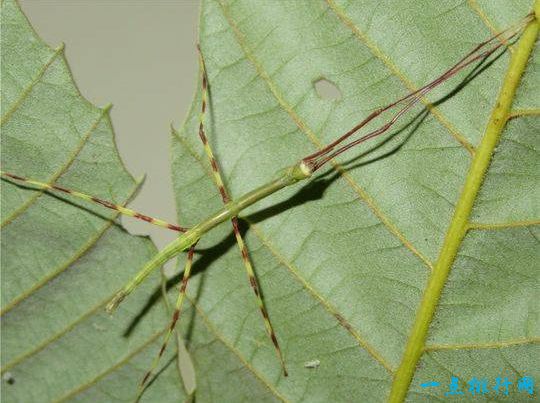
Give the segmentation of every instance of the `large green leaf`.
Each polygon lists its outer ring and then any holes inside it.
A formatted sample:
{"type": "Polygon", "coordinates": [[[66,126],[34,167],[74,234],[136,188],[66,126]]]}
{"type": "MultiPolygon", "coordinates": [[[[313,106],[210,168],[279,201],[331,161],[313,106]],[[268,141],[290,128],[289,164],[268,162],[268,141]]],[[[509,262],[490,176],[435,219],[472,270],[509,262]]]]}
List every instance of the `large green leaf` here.
{"type": "MultiPolygon", "coordinates": [[[[157,250],[148,239],[131,236],[112,220],[114,215],[92,205],[26,188],[2,180],[2,236],[1,333],[2,402],[39,402],[65,400],[96,401],[131,401],[136,393],[137,382],[157,350],[168,315],[162,303],[148,305],[149,297],[159,290],[159,272],[111,318],[102,308],[114,292],[130,278],[157,250]]],[[[2,1],[1,18],[1,58],[2,102],[1,123],[2,169],[45,182],[53,182],[122,203],[127,201],[138,189],[140,181],[135,181],[122,165],[115,146],[108,108],[97,108],[84,99],[75,86],[63,55],[63,46],[51,50],[34,32],[15,2],[2,1]]],[[[179,401],[184,396],[172,348],[165,361],[170,363],[145,396],[150,401],[179,401]]]]}
{"type": "MultiPolygon", "coordinates": [[[[428,98],[432,102],[443,100],[425,114],[413,112],[393,139],[358,160],[344,162],[334,174],[323,176],[310,184],[278,193],[243,214],[251,254],[291,375],[283,378],[250,289],[229,227],[224,226],[204,239],[198,267],[202,272],[190,289],[200,311],[195,326],[211,328],[211,335],[193,332],[191,340],[201,400],[258,401],[263,393],[265,400],[378,402],[387,400],[429,278],[434,272],[474,154],[486,132],[486,127],[508,67],[510,55],[508,51],[448,98],[465,77],[463,73],[428,98]],[[255,375],[257,382],[248,389],[230,386],[255,375]],[[305,368],[305,362],[320,361],[318,369],[305,368]],[[215,351],[217,347],[230,353],[225,357],[215,351]]],[[[531,1],[498,2],[340,1],[273,2],[204,0],[199,37],[208,68],[211,98],[207,132],[233,198],[269,180],[277,169],[289,165],[350,128],[375,108],[388,103],[436,77],[480,41],[523,18],[531,9],[531,1]],[[313,84],[322,78],[335,84],[343,95],[337,100],[320,98],[313,84]]],[[[417,365],[406,399],[413,402],[443,399],[452,375],[458,377],[466,400],[474,400],[465,383],[473,377],[487,379],[493,388],[497,376],[510,378],[512,401],[530,401],[528,393],[516,390],[518,377],[539,374],[534,354],[538,354],[538,246],[539,190],[538,56],[536,52],[526,72],[514,103],[514,116],[505,129],[471,216],[474,226],[461,242],[440,302],[428,300],[436,308],[422,356],[417,365]],[[420,382],[439,381],[439,388],[421,388],[420,382]]],[[[211,172],[196,134],[200,104],[197,98],[183,128],[173,134],[173,172],[180,221],[189,226],[220,206],[220,197],[211,180],[211,172]]],[[[492,389],[488,398],[498,398],[492,389]]]]}
{"type": "MultiPolygon", "coordinates": [[[[386,401],[429,279],[433,275],[476,148],[480,143],[508,67],[508,51],[453,95],[424,114],[419,110],[410,114],[403,130],[382,146],[307,185],[284,191],[262,202],[243,215],[246,237],[269,312],[285,355],[290,377],[283,378],[243,268],[229,225],[223,225],[202,239],[189,292],[193,306],[182,325],[196,368],[198,401],[386,401]],[[306,368],[305,363],[319,360],[318,368],[306,368]]],[[[391,101],[435,77],[479,41],[522,18],[530,11],[531,1],[498,2],[338,1],[208,1],[203,2],[200,40],[210,77],[211,99],[207,131],[231,193],[236,197],[271,178],[277,169],[289,165],[351,127],[376,107],[391,101]],[[313,84],[322,77],[336,85],[343,96],[337,100],[322,99],[313,84]]],[[[131,236],[105,219],[113,216],[93,206],[2,182],[2,398],[6,401],[82,400],[113,401],[133,399],[136,384],[155,352],[168,319],[159,298],[159,274],[154,276],[110,319],[100,308],[115,289],[133,275],[155,250],[147,240],[131,236]]],[[[461,243],[436,311],[406,399],[411,402],[442,400],[451,376],[457,376],[466,395],[462,400],[473,400],[464,383],[473,377],[488,379],[492,387],[497,376],[511,379],[511,401],[531,401],[527,394],[516,389],[518,377],[539,374],[534,359],[539,334],[537,313],[538,209],[538,55],[534,53],[514,102],[515,117],[507,124],[470,218],[475,225],[461,243]],[[421,388],[425,381],[440,381],[439,389],[421,388]]],[[[121,166],[115,151],[107,111],[88,104],[75,89],[60,50],[51,50],[37,38],[13,1],[2,2],[2,169],[44,181],[51,181],[123,203],[138,185],[121,166]]],[[[222,205],[197,135],[199,95],[183,127],[172,135],[173,174],[181,224],[192,225],[222,205]]],[[[185,397],[171,350],[158,377],[143,397],[149,401],[178,401],[185,397]]],[[[444,99],[463,79],[464,74],[430,96],[429,101],[444,99]]]]}

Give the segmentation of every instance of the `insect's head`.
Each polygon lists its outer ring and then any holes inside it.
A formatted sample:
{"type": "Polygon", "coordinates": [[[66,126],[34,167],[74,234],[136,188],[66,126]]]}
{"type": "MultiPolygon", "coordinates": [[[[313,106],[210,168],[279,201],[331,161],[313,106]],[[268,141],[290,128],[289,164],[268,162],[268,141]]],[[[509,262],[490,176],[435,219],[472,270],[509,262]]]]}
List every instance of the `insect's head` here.
{"type": "Polygon", "coordinates": [[[293,181],[295,182],[303,180],[308,178],[312,176],[313,172],[309,165],[307,164],[302,160],[297,163],[291,167],[289,169],[288,174],[293,181]]]}

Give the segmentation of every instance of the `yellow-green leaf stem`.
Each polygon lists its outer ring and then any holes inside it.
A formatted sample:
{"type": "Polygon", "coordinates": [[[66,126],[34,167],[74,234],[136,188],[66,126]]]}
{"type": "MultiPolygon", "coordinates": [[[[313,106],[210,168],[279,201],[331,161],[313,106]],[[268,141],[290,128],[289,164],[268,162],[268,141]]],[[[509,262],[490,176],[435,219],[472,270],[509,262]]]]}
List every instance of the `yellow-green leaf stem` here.
{"type": "MultiPolygon", "coordinates": [[[[539,26],[538,19],[534,19],[526,28],[513,55],[494,109],[491,115],[486,131],[470,167],[465,183],[432,275],[430,277],[412,328],[401,363],[396,373],[389,398],[389,402],[402,402],[406,395],[418,362],[424,350],[425,340],[441,294],[458,251],[468,228],[468,220],[476,198],[496,146],[510,114],[510,108],[521,78],[533,49],[538,33],[539,26]]],[[[535,4],[537,11],[539,2],[535,4]]]]}

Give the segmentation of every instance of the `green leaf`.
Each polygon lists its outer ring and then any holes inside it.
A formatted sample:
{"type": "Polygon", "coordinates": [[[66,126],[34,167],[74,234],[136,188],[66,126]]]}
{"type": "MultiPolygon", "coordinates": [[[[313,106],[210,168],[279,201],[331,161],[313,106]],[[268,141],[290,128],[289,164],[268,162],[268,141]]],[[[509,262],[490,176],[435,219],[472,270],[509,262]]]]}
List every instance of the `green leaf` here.
{"type": "MultiPolygon", "coordinates": [[[[35,402],[67,400],[90,401],[130,401],[135,397],[140,376],[157,352],[168,314],[162,303],[147,305],[151,296],[160,293],[158,273],[112,317],[104,312],[104,304],[156,251],[154,245],[146,238],[132,236],[114,222],[114,214],[88,203],[64,196],[53,195],[2,180],[1,333],[2,402],[35,402]]],[[[127,172],[119,158],[114,141],[108,107],[97,108],[83,98],[74,84],[63,54],[63,46],[51,49],[35,34],[16,3],[8,0],[2,2],[1,17],[1,58],[2,101],[1,124],[2,169],[38,180],[80,190],[120,203],[128,201],[141,185],[127,172]]],[[[177,402],[184,397],[172,347],[165,359],[169,364],[145,396],[150,401],[177,402]]]]}
{"type": "MultiPolygon", "coordinates": [[[[530,401],[527,393],[516,389],[519,377],[540,375],[534,357],[538,352],[539,333],[537,292],[539,193],[538,51],[533,54],[515,98],[511,116],[495,152],[481,158],[485,164],[492,161],[479,194],[472,198],[471,228],[462,240],[448,233],[468,176],[481,172],[473,164],[509,66],[510,52],[505,52],[456,92],[468,73],[462,73],[429,96],[429,110],[411,112],[389,141],[363,147],[344,156],[338,169],[314,179],[313,183],[280,192],[242,214],[252,259],[290,374],[284,379],[253,298],[230,227],[223,226],[201,241],[202,254],[196,266],[201,273],[189,287],[199,310],[190,342],[198,378],[198,397],[203,401],[252,401],[265,400],[386,402],[393,387],[411,403],[443,399],[452,375],[458,377],[466,400],[474,400],[466,383],[473,377],[487,379],[493,388],[496,377],[509,377],[511,401],[530,401]],[[426,294],[427,282],[444,263],[443,245],[451,241],[458,249],[448,278],[442,275],[443,294],[426,294]],[[418,312],[432,306],[435,317],[420,317],[420,323],[429,327],[426,341],[409,340],[418,312]],[[418,362],[404,357],[407,344],[421,348],[418,362]],[[399,366],[411,365],[410,378],[394,379],[399,366]],[[439,388],[422,388],[421,382],[440,381],[439,388]],[[318,368],[305,368],[306,362],[320,360],[318,368]]],[[[206,132],[233,198],[268,181],[278,169],[290,165],[345,132],[378,107],[391,102],[430,81],[495,32],[516,23],[530,11],[531,2],[391,2],[369,1],[286,2],[214,1],[203,1],[199,38],[209,74],[210,101],[206,132]],[[342,97],[336,101],[319,96],[314,84],[321,79],[336,85],[342,97]]],[[[183,127],[173,134],[173,173],[179,218],[184,225],[193,225],[222,205],[197,134],[200,102],[197,97],[183,127]]]]}
{"type": "MultiPolygon", "coordinates": [[[[427,322],[429,332],[410,384],[393,383],[403,357],[427,284],[442,253],[475,151],[479,148],[509,65],[508,51],[453,94],[467,73],[460,74],[431,95],[429,112],[412,111],[391,139],[349,153],[336,171],[319,176],[310,184],[287,189],[263,201],[241,215],[246,240],[290,375],[284,378],[261,318],[229,225],[223,225],[201,239],[188,292],[192,303],[181,325],[197,370],[197,401],[386,401],[396,384],[411,402],[442,400],[451,376],[458,376],[465,400],[474,400],[465,383],[473,377],[486,378],[493,387],[497,376],[510,378],[512,401],[531,401],[527,394],[517,390],[518,377],[538,375],[538,306],[537,301],[538,221],[538,51],[533,54],[514,100],[512,120],[506,125],[479,194],[473,200],[470,229],[458,246],[440,301],[432,301],[435,316],[427,322]],[[441,381],[439,389],[421,388],[425,381],[441,381]],[[305,367],[316,359],[318,368],[305,367]]],[[[386,2],[265,2],[203,1],[200,40],[209,74],[210,98],[207,133],[232,196],[236,197],[268,181],[278,169],[291,164],[342,133],[374,110],[435,78],[479,42],[526,16],[532,2],[386,2]],[[342,96],[334,101],[320,96],[313,85],[320,79],[335,84],[342,96]]],[[[150,241],[129,235],[108,220],[115,216],[92,205],[2,182],[2,398],[6,401],[82,400],[95,401],[133,400],[138,382],[157,350],[168,317],[159,297],[161,280],[157,274],[129,297],[112,319],[103,313],[102,305],[155,251],[150,241]]],[[[61,52],[50,49],[35,35],[13,1],[2,2],[2,169],[124,203],[138,188],[117,157],[106,107],[99,110],[84,100],[74,86],[61,52]]],[[[193,225],[222,205],[197,135],[200,101],[198,93],[183,127],[172,135],[172,169],[181,225],[193,225]]],[[[144,395],[146,401],[178,401],[185,398],[171,348],[156,380],[144,395]]]]}

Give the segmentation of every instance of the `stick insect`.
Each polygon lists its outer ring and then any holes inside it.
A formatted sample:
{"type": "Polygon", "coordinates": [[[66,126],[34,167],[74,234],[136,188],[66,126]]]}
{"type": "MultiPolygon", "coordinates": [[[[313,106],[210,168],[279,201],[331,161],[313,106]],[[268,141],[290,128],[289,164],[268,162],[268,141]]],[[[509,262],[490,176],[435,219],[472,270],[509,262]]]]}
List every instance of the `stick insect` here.
{"type": "Polygon", "coordinates": [[[199,121],[199,136],[211,166],[217,189],[223,202],[223,207],[194,226],[189,228],[169,223],[99,198],[54,184],[44,183],[30,179],[15,173],[1,172],[2,178],[48,191],[62,193],[97,204],[125,215],[178,232],[180,236],[152,258],[130,282],[120,289],[106,307],[107,311],[111,312],[155,270],[171,259],[183,252],[187,253],[180,289],[172,317],[160,348],[149,369],[142,378],[139,385],[139,396],[141,395],[155,371],[179,320],[193,263],[196,244],[205,234],[226,221],[230,221],[248,278],[259,308],[266,331],[272,343],[281,366],[283,375],[288,376],[286,362],[261,295],[248,250],[239,229],[238,216],[244,209],[282,189],[310,179],[320,170],[345,152],[369,140],[388,132],[395,124],[401,118],[418,103],[420,99],[467,67],[490,56],[514,38],[534,17],[530,15],[517,25],[491,37],[474,48],[453,66],[426,85],[371,113],[363,120],[335,140],[315,152],[311,153],[294,164],[278,171],[271,181],[235,199],[231,198],[220,173],[219,164],[205,133],[205,124],[208,101],[208,89],[211,84],[208,80],[203,54],[199,48],[199,59],[202,89],[201,111],[199,121]],[[358,132],[376,119],[384,117],[384,122],[374,130],[355,138],[358,132]]]}

